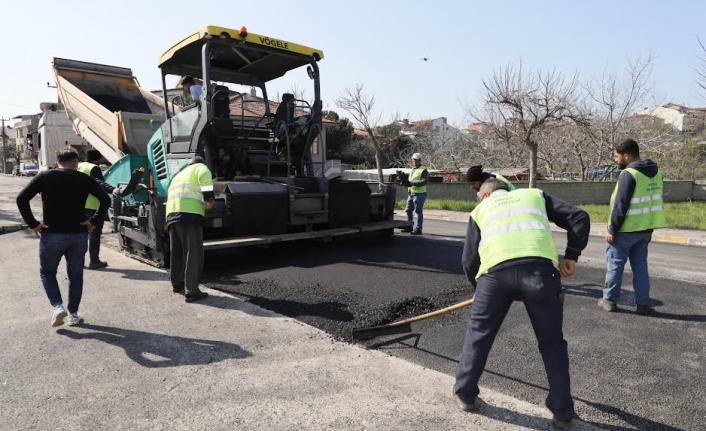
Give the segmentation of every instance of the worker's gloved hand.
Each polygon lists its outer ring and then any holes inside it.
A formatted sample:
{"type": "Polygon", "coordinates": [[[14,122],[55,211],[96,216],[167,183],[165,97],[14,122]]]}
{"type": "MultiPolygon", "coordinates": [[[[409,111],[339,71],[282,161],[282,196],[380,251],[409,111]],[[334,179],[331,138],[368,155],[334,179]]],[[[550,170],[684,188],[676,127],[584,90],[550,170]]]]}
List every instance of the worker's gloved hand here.
{"type": "Polygon", "coordinates": [[[573,275],[575,271],[575,269],[576,261],[567,259],[562,259],[559,265],[559,270],[562,277],[568,277],[573,275]]]}
{"type": "Polygon", "coordinates": [[[119,187],[116,187],[112,192],[113,196],[118,197],[119,197],[121,192],[119,187]]]}

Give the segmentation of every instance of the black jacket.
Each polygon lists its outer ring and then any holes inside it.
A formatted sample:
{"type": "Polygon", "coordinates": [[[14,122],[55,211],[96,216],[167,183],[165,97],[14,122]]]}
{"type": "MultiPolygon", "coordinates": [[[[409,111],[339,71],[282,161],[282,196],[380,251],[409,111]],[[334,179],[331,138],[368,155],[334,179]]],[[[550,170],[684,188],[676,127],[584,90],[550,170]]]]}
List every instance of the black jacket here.
{"type": "MultiPolygon", "coordinates": [[[[587,244],[590,230],[590,219],[586,212],[575,206],[543,192],[548,220],[567,231],[567,246],[564,254],[564,258],[576,261],[587,244]]],[[[476,282],[475,278],[481,263],[479,251],[481,236],[480,228],[470,216],[462,257],[462,266],[470,282],[475,286],[476,282]]],[[[542,258],[521,258],[503,262],[490,269],[490,271],[510,266],[547,260],[542,258]]]]}
{"type": "MultiPolygon", "coordinates": [[[[619,176],[618,183],[618,190],[616,194],[613,208],[610,215],[610,221],[608,231],[612,235],[619,231],[625,220],[636,185],[635,177],[626,171],[622,171],[619,176]]],[[[626,168],[632,168],[637,170],[648,177],[653,178],[658,172],[658,165],[650,159],[638,160],[629,164],[626,168]]]]}
{"type": "Polygon", "coordinates": [[[115,188],[111,185],[106,182],[102,173],[102,171],[99,166],[95,166],[90,172],[90,176],[96,180],[103,190],[110,194],[112,194],[115,188]]]}
{"type": "Polygon", "coordinates": [[[99,208],[90,220],[94,225],[105,217],[112,200],[95,179],[74,169],[57,168],[40,172],[31,180],[19,194],[16,200],[18,208],[26,224],[33,229],[40,223],[33,214],[29,203],[35,195],[41,193],[43,208],[43,223],[48,226],[42,232],[51,233],[77,233],[86,232],[86,227],[80,224],[86,220],[85,213],[85,202],[90,193],[100,200],[99,208]]]}

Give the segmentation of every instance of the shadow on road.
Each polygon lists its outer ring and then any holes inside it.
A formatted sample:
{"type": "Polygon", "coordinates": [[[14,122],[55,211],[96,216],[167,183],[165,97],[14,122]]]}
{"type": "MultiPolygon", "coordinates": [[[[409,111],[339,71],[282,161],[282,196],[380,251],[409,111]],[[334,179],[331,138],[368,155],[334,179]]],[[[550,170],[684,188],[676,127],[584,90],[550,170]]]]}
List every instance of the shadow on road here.
{"type": "Polygon", "coordinates": [[[231,359],[241,359],[251,356],[251,354],[235,344],[219,341],[189,338],[109,327],[89,324],[78,326],[76,330],[60,329],[56,333],[77,340],[96,340],[122,348],[128,357],[141,366],[149,368],[171,367],[189,365],[201,365],[231,359]]]}
{"type": "Polygon", "coordinates": [[[307,268],[318,268],[343,263],[358,265],[364,268],[372,267],[463,275],[460,259],[463,244],[449,241],[430,241],[408,236],[396,235],[392,238],[379,238],[347,239],[331,243],[303,242],[277,244],[267,248],[251,248],[244,250],[215,251],[207,253],[206,266],[206,276],[212,276],[225,272],[232,271],[233,266],[237,265],[237,272],[241,275],[286,267],[307,268]],[[424,241],[423,247],[419,241],[424,241]]]}
{"type": "MultiPolygon", "coordinates": [[[[573,399],[589,406],[604,413],[618,417],[622,421],[631,425],[630,427],[583,420],[586,422],[595,426],[616,431],[633,431],[636,429],[642,430],[669,431],[683,431],[682,429],[651,420],[647,418],[629,413],[622,408],[612,406],[587,400],[574,396],[573,399]]],[[[548,388],[543,386],[527,382],[520,379],[486,369],[484,372],[547,392],[548,388]]]]}
{"type": "Polygon", "coordinates": [[[107,267],[96,270],[85,269],[86,273],[97,272],[113,273],[122,274],[124,279],[135,280],[153,281],[158,280],[168,280],[168,275],[160,271],[156,271],[133,269],[127,269],[108,266],[107,267]]]}
{"type": "Polygon", "coordinates": [[[479,408],[478,414],[525,429],[542,430],[548,429],[549,420],[540,416],[529,415],[504,408],[484,403],[479,408]]]}
{"type": "MultiPolygon", "coordinates": [[[[11,211],[0,210],[0,220],[9,223],[14,223],[23,224],[24,222],[20,214],[19,215],[19,210],[11,211]]],[[[42,214],[36,215],[38,216],[42,214]]]]}
{"type": "MultiPolygon", "coordinates": [[[[273,314],[273,311],[291,317],[311,316],[318,317],[333,321],[344,322],[348,322],[354,320],[355,316],[348,309],[348,305],[340,302],[330,302],[308,303],[283,299],[270,299],[263,297],[251,295],[237,291],[229,286],[220,286],[218,290],[239,296],[249,303],[270,311],[264,311],[257,315],[266,316],[273,314]]],[[[242,301],[234,298],[230,301],[238,301],[241,305],[236,307],[252,315],[254,310],[246,310],[242,305],[242,301]]],[[[212,305],[221,308],[229,308],[226,306],[220,306],[212,303],[212,297],[202,303],[206,305],[212,305]]],[[[226,298],[213,297],[213,300],[226,298]]]]}
{"type": "MultiPolygon", "coordinates": [[[[621,408],[587,400],[574,396],[574,400],[581,402],[599,411],[616,417],[621,421],[632,426],[627,427],[583,420],[590,424],[602,428],[617,431],[630,431],[646,429],[658,431],[682,431],[680,429],[630,413],[621,408]]],[[[368,345],[372,349],[386,350],[401,349],[413,349],[456,364],[459,360],[417,346],[422,333],[413,333],[368,345]]],[[[520,413],[511,412],[499,407],[484,405],[481,409],[481,413],[494,419],[522,426],[539,427],[534,429],[546,429],[546,419],[529,416],[524,417],[520,413]],[[508,418],[516,418],[517,422],[509,421],[508,418]]],[[[547,387],[528,382],[511,376],[485,369],[484,372],[505,379],[549,393],[547,387]]]]}
{"type": "MultiPolygon", "coordinates": [[[[584,284],[580,285],[564,285],[564,293],[568,295],[598,299],[602,298],[602,286],[591,284],[584,284]]],[[[655,318],[688,322],[706,322],[706,315],[694,314],[678,314],[663,312],[657,309],[655,314],[648,318],[655,318]]],[[[634,299],[634,293],[631,291],[623,291],[621,294],[621,301],[618,303],[619,309],[614,313],[636,314],[634,299]]],[[[656,307],[663,306],[665,302],[652,298],[650,304],[651,306],[656,307]]]]}

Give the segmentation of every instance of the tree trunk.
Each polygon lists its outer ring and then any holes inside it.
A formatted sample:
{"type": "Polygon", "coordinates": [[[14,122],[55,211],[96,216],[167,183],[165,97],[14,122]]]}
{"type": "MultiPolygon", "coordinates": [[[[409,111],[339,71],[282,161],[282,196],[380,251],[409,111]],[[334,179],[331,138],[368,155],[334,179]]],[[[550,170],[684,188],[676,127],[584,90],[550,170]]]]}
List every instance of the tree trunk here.
{"type": "Polygon", "coordinates": [[[538,174],[537,176],[538,160],[537,154],[538,152],[538,148],[537,144],[531,141],[526,142],[530,152],[530,167],[529,188],[536,188],[537,184],[538,174]]]}
{"type": "Polygon", "coordinates": [[[378,172],[378,189],[379,191],[383,191],[384,183],[384,178],[382,168],[381,151],[382,150],[376,147],[375,150],[375,157],[376,165],[378,172]]]}

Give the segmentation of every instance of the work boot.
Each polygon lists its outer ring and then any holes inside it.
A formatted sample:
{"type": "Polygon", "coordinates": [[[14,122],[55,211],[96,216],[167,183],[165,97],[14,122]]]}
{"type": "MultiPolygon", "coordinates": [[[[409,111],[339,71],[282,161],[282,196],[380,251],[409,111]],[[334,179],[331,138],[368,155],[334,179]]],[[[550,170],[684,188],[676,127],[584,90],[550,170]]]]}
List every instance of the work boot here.
{"type": "Polygon", "coordinates": [[[185,294],[185,288],[183,284],[177,286],[173,286],[173,293],[178,294],[185,294]]]}
{"type": "Polygon", "coordinates": [[[204,299],[208,297],[208,293],[204,292],[198,292],[198,293],[190,295],[185,295],[185,302],[189,303],[198,301],[204,299]]]}
{"type": "Polygon", "coordinates": [[[401,232],[410,233],[413,231],[412,227],[405,227],[401,229],[403,231],[401,232]]]}
{"type": "Polygon", "coordinates": [[[606,311],[610,312],[614,312],[618,310],[618,308],[615,302],[605,299],[601,298],[597,303],[598,306],[606,311]]]}
{"type": "Polygon", "coordinates": [[[475,402],[469,403],[462,399],[459,395],[452,391],[452,395],[458,406],[460,410],[465,412],[474,413],[478,411],[482,402],[477,396],[475,402]]]}
{"type": "Polygon", "coordinates": [[[88,269],[98,269],[103,268],[108,266],[107,262],[103,261],[97,261],[95,262],[90,262],[88,266],[88,269]]]}
{"type": "Polygon", "coordinates": [[[657,311],[652,307],[646,304],[637,304],[636,307],[636,314],[646,316],[650,315],[654,315],[657,311]]]}
{"type": "Polygon", "coordinates": [[[422,231],[420,229],[416,229],[411,232],[412,235],[422,235],[422,231]]]}
{"type": "Polygon", "coordinates": [[[561,430],[568,430],[572,427],[574,417],[570,419],[566,420],[560,420],[555,417],[553,417],[552,421],[552,425],[554,429],[561,430]]]}

